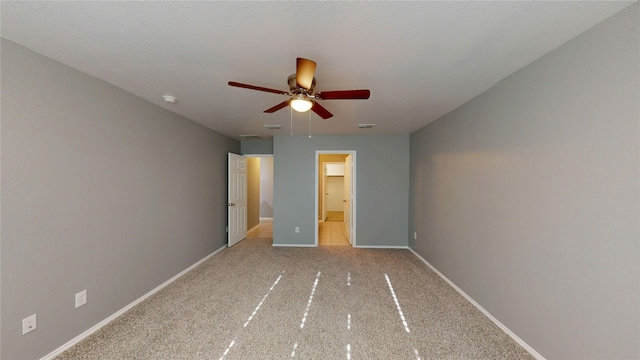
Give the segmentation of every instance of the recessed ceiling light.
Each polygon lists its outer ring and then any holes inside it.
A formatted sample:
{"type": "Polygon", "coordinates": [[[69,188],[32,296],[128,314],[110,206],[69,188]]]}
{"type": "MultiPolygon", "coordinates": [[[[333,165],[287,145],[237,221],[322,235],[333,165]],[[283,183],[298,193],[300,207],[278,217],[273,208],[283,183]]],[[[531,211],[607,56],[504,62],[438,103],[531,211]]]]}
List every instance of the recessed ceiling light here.
{"type": "Polygon", "coordinates": [[[282,125],[264,125],[264,127],[270,130],[281,129],[282,125]]]}
{"type": "Polygon", "coordinates": [[[358,124],[358,128],[365,129],[369,129],[374,127],[376,125],[374,124],[358,124]]]}
{"type": "Polygon", "coordinates": [[[164,95],[163,97],[164,101],[171,103],[176,103],[177,101],[176,97],[168,95],[164,95]]]}

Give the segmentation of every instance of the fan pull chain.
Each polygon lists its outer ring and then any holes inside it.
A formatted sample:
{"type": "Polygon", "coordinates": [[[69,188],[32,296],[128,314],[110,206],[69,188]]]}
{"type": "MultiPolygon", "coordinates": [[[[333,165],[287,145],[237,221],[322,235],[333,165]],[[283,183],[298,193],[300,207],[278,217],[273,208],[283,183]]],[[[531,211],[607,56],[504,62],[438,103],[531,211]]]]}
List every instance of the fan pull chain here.
{"type": "Polygon", "coordinates": [[[311,136],[311,111],[308,111],[309,119],[309,135],[308,137],[310,140],[311,136]]]}
{"type": "Polygon", "coordinates": [[[290,108],[291,123],[290,130],[290,136],[293,136],[293,111],[291,107],[290,108]]]}

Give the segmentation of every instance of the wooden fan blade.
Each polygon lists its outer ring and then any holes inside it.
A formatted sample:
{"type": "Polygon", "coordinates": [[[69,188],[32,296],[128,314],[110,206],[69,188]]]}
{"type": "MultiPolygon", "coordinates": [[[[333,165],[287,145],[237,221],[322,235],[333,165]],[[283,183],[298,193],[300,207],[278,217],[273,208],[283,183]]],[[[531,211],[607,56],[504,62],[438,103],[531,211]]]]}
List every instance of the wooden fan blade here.
{"type": "Polygon", "coordinates": [[[296,63],[296,78],[297,86],[310,90],[312,85],[316,67],[316,63],[310,60],[302,58],[297,58],[296,63]]]}
{"type": "Polygon", "coordinates": [[[289,93],[284,91],[273,89],[262,87],[246,84],[230,81],[229,80],[228,85],[235,87],[245,88],[248,89],[261,91],[273,93],[283,95],[290,95],[289,93]]]}
{"type": "Polygon", "coordinates": [[[340,91],[331,91],[317,92],[315,95],[316,98],[325,100],[344,99],[368,99],[370,96],[370,90],[344,90],[340,91]]]}
{"type": "Polygon", "coordinates": [[[332,115],[327,109],[322,106],[317,102],[314,101],[313,105],[311,109],[314,112],[318,115],[323,119],[327,119],[333,117],[333,113],[332,115]]]}
{"type": "Polygon", "coordinates": [[[287,100],[275,106],[264,111],[264,113],[273,113],[289,105],[289,100],[287,100]]]}

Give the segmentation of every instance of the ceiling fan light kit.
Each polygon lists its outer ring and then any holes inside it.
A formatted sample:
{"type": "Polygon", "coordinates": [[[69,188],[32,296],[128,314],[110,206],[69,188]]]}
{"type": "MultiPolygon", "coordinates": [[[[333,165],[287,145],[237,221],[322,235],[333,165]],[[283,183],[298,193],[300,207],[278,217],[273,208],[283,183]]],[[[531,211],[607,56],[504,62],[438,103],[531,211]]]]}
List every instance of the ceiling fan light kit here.
{"type": "Polygon", "coordinates": [[[273,113],[287,106],[298,112],[306,112],[310,110],[314,112],[323,119],[333,118],[333,114],[319,104],[317,100],[329,100],[368,99],[370,96],[370,90],[352,90],[326,91],[313,93],[316,83],[314,76],[316,67],[316,63],[314,61],[302,58],[296,58],[296,73],[288,77],[287,82],[289,86],[290,92],[289,92],[230,81],[229,86],[237,87],[266,92],[289,96],[291,98],[264,111],[266,113],[273,113]]]}
{"type": "Polygon", "coordinates": [[[312,108],[313,104],[311,101],[303,98],[295,98],[290,101],[290,105],[293,109],[294,110],[298,112],[306,112],[310,110],[312,108]]]}

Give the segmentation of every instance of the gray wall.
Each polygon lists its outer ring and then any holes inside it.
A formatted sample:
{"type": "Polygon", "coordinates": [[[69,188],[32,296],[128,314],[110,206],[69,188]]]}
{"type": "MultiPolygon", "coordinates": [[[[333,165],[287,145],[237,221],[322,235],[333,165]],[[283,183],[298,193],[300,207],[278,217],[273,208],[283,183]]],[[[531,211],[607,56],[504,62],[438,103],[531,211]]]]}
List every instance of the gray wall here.
{"type": "Polygon", "coordinates": [[[260,158],[260,217],[269,218],[273,218],[273,180],[274,176],[273,171],[273,156],[265,156],[260,158]]]}
{"type": "Polygon", "coordinates": [[[249,140],[241,142],[241,154],[246,155],[271,154],[273,154],[273,139],[267,140],[249,140]]]}
{"type": "Polygon", "coordinates": [[[275,136],[274,141],[274,236],[273,241],[275,245],[314,245],[314,232],[317,225],[315,215],[315,150],[356,150],[357,189],[356,194],[357,204],[356,215],[357,237],[356,246],[407,246],[409,174],[409,135],[389,135],[387,136],[314,136],[310,139],[305,136],[275,136]],[[296,234],[293,229],[300,226],[300,233],[296,234]]]}
{"type": "Polygon", "coordinates": [[[2,359],[33,359],[42,357],[127,305],[225,244],[227,151],[239,152],[239,143],[106,83],[3,39],[1,45],[2,135],[2,200],[1,258],[2,292],[2,359]],[[34,313],[38,314],[38,328],[25,336],[21,336],[21,319],[34,313]],[[74,310],[74,293],[88,289],[88,304],[74,310]]]}
{"type": "Polygon", "coordinates": [[[411,135],[411,174],[410,233],[418,232],[417,242],[411,237],[410,246],[533,348],[548,359],[639,359],[640,290],[639,243],[639,152],[640,76],[638,8],[636,4],[505,79],[488,91],[447,115],[411,135]]]}

